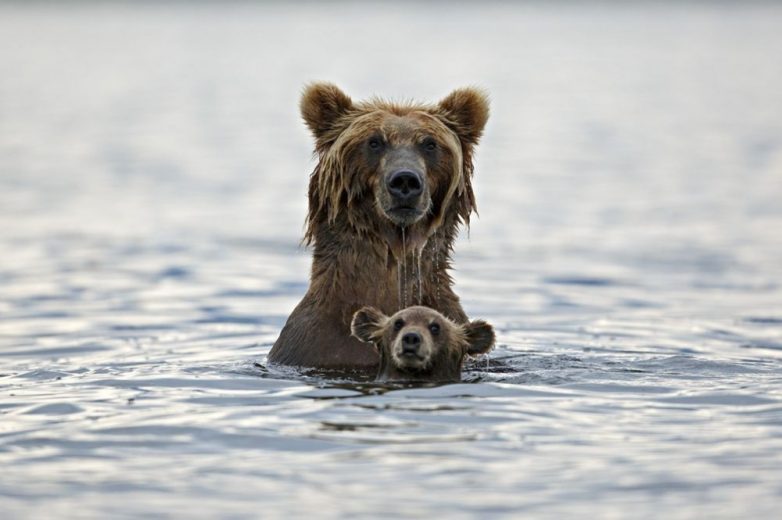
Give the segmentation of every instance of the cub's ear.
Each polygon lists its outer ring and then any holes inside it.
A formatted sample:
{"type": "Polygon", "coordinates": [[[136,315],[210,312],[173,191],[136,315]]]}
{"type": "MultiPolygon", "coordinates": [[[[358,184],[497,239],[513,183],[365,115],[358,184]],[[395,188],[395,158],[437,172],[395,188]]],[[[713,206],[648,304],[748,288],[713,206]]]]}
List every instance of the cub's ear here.
{"type": "Polygon", "coordinates": [[[384,324],[388,317],[374,307],[367,306],[360,309],[354,315],[351,324],[351,334],[362,341],[374,343],[382,336],[381,331],[384,324]]]}
{"type": "Polygon", "coordinates": [[[465,145],[473,145],[477,143],[482,134],[489,115],[489,103],[488,96],[485,91],[475,88],[462,88],[454,91],[438,103],[438,108],[447,125],[452,128],[465,145]]]}
{"type": "Polygon", "coordinates": [[[302,94],[300,105],[300,110],[304,120],[316,139],[320,138],[327,132],[333,128],[337,120],[353,108],[353,101],[334,84],[322,82],[323,83],[312,83],[306,86],[302,94]]]}
{"type": "Polygon", "coordinates": [[[488,353],[494,345],[495,341],[495,334],[492,326],[483,320],[475,320],[464,325],[464,328],[467,341],[466,353],[471,356],[475,356],[488,353]]]}

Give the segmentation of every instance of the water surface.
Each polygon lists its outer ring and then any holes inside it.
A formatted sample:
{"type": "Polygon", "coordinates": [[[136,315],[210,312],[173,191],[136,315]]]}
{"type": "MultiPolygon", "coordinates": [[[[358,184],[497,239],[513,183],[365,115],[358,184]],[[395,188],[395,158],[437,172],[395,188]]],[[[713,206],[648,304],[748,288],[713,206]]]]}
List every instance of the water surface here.
{"type": "Polygon", "coordinates": [[[541,3],[468,6],[405,4],[198,4],[0,4],[0,509],[4,518],[213,517],[417,517],[774,518],[782,504],[782,81],[782,9],[772,4],[541,3]],[[491,92],[494,111],[477,158],[476,185],[480,216],[457,244],[455,282],[468,314],[494,323],[500,344],[490,357],[468,366],[464,383],[432,387],[388,387],[266,367],[265,356],[289,313],[306,289],[310,253],[300,246],[312,145],[295,107],[301,86],[312,79],[335,80],[358,99],[373,94],[436,100],[458,85],[481,84],[491,92]]]}

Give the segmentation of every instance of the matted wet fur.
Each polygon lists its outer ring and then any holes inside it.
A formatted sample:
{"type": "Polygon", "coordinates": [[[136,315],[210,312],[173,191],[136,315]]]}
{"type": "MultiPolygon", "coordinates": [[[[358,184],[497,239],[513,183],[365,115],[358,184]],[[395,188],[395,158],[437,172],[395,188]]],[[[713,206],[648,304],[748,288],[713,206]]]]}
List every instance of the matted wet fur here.
{"type": "Polygon", "coordinates": [[[492,326],[480,319],[461,324],[455,323],[430,307],[412,306],[399,311],[390,317],[372,307],[364,307],[355,313],[351,325],[352,335],[365,342],[373,344],[380,355],[380,361],[375,381],[388,382],[406,381],[411,382],[457,382],[461,380],[462,365],[465,356],[476,356],[488,353],[495,344],[495,336],[492,326]]]}
{"type": "Polygon", "coordinates": [[[355,103],[335,85],[315,82],[304,90],[300,106],[303,119],[314,135],[318,163],[310,178],[305,242],[314,248],[309,290],[293,311],[269,354],[269,362],[318,368],[374,371],[379,361],[378,354],[350,335],[351,318],[357,309],[370,304],[388,315],[412,304],[431,306],[458,324],[468,321],[448,275],[453,243],[461,223],[467,224],[476,207],[471,182],[473,171],[473,152],[488,118],[488,99],[482,91],[470,88],[456,90],[436,104],[393,103],[378,98],[355,103]]]}

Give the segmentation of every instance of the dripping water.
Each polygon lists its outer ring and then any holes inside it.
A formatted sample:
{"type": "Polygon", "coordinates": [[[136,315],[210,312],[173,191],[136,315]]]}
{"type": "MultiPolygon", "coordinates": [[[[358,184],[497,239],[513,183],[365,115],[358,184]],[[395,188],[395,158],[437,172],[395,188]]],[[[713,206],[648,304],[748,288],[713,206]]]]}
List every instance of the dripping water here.
{"type": "Polygon", "coordinates": [[[438,275],[440,267],[440,249],[439,230],[434,233],[433,239],[432,270],[432,283],[435,288],[435,300],[439,305],[440,297],[440,279],[438,275]]]}
{"type": "Polygon", "coordinates": [[[422,249],[416,249],[415,253],[416,271],[416,279],[418,291],[418,305],[423,305],[422,288],[422,272],[421,265],[422,249]]]}
{"type": "Polygon", "coordinates": [[[402,274],[401,265],[397,259],[397,267],[398,289],[398,309],[402,309],[402,274]]]}
{"type": "Polygon", "coordinates": [[[406,289],[407,281],[407,265],[406,260],[407,256],[406,251],[406,239],[405,228],[401,227],[402,245],[402,261],[400,275],[401,281],[399,285],[400,297],[400,308],[407,308],[407,303],[406,289]]]}
{"type": "MultiPolygon", "coordinates": [[[[399,307],[401,309],[407,308],[407,283],[408,279],[407,264],[407,236],[405,232],[405,228],[401,228],[402,232],[402,262],[397,261],[397,282],[399,289],[398,295],[399,307]]],[[[423,271],[421,265],[424,248],[413,250],[413,264],[410,269],[415,279],[412,285],[410,297],[412,304],[415,297],[414,292],[417,288],[418,296],[416,303],[423,306],[424,298],[424,294],[423,271]]],[[[434,272],[432,275],[432,284],[436,281],[434,272]]],[[[436,257],[433,261],[436,269],[437,261],[436,257]]]]}

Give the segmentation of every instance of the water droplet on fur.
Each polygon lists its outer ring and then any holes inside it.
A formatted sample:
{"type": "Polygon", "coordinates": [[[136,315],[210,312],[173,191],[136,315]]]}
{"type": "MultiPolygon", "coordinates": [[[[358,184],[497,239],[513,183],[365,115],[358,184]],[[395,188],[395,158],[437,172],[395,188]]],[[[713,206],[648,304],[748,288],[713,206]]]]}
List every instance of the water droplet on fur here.
{"type": "Polygon", "coordinates": [[[407,306],[406,288],[407,282],[407,265],[406,260],[407,256],[406,245],[406,238],[405,229],[403,226],[401,229],[402,243],[402,273],[401,275],[402,281],[400,285],[401,297],[402,303],[401,308],[406,308],[407,306]]]}
{"type": "Polygon", "coordinates": [[[398,291],[398,308],[401,309],[402,307],[402,272],[401,267],[398,261],[397,260],[397,265],[398,291]]]}
{"type": "Polygon", "coordinates": [[[414,252],[414,256],[416,272],[416,283],[418,291],[418,305],[422,305],[423,300],[422,295],[422,283],[421,264],[422,250],[417,248],[414,252]]]}
{"type": "Polygon", "coordinates": [[[436,231],[433,238],[432,255],[432,284],[435,288],[435,302],[439,305],[440,297],[440,287],[438,273],[440,266],[440,250],[439,231],[436,231]]]}

